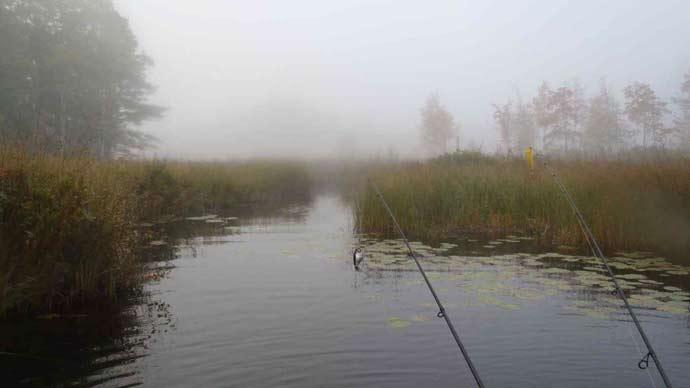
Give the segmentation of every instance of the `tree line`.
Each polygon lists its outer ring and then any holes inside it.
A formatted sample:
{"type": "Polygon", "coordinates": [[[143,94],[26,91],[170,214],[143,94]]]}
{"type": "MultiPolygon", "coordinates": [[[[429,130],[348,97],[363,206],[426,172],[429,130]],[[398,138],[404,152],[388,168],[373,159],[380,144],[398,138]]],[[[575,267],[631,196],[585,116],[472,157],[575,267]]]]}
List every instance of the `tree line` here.
{"type": "Polygon", "coordinates": [[[619,102],[611,88],[603,80],[597,93],[589,97],[584,96],[583,88],[577,83],[552,88],[545,81],[540,85],[534,98],[527,103],[519,99],[494,106],[493,118],[500,133],[501,147],[504,151],[521,150],[529,146],[537,146],[546,151],[556,152],[583,151],[598,153],[610,153],[636,147],[663,149],[673,147],[690,150],[690,71],[684,75],[676,97],[672,98],[670,104],[659,97],[648,83],[634,82],[623,89],[623,103],[619,102]]]}
{"type": "MultiPolygon", "coordinates": [[[[526,102],[518,93],[515,98],[500,104],[493,104],[493,120],[500,137],[499,152],[506,153],[521,152],[529,146],[549,152],[561,152],[584,151],[592,153],[613,153],[636,147],[665,149],[673,147],[690,151],[690,71],[684,75],[676,96],[669,103],[660,98],[648,83],[634,82],[623,89],[623,99],[622,104],[606,82],[602,81],[597,93],[586,98],[582,85],[576,82],[553,88],[545,81],[539,86],[534,97],[526,102]]],[[[447,143],[458,134],[459,126],[449,112],[441,103],[438,95],[432,93],[421,110],[421,130],[424,143],[432,154],[447,152],[447,143]]]]}
{"type": "Polygon", "coordinates": [[[127,20],[116,11],[111,0],[0,0],[0,108],[0,144],[20,144],[36,152],[46,152],[66,155],[86,153],[104,159],[133,149],[147,146],[153,139],[135,128],[142,121],[160,116],[164,109],[146,102],[153,88],[146,78],[146,71],[152,61],[141,52],[127,20]]]}

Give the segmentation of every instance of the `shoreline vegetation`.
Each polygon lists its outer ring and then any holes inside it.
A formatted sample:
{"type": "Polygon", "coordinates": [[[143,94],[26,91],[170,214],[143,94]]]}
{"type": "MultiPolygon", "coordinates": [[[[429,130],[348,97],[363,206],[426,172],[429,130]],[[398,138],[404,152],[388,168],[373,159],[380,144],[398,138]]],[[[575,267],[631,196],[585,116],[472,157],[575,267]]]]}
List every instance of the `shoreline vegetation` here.
{"type": "MultiPolygon", "coordinates": [[[[524,159],[519,157],[488,156],[477,152],[457,152],[426,161],[379,165],[364,175],[376,182],[409,238],[431,241],[446,241],[477,234],[497,237],[512,234],[520,234],[533,237],[546,247],[568,246],[580,249],[586,247],[582,233],[571,210],[550,176],[539,162],[531,172],[524,159]]],[[[623,154],[606,159],[563,157],[548,161],[571,192],[606,254],[622,251],[649,251],[687,264],[690,258],[690,156],[649,153],[623,154]]],[[[355,211],[356,225],[361,223],[363,232],[389,237],[396,236],[389,218],[374,192],[364,181],[360,181],[353,199],[362,213],[355,211]]]]}
{"type": "MultiPolygon", "coordinates": [[[[391,222],[361,179],[366,176],[376,180],[410,237],[431,240],[453,239],[467,233],[520,233],[534,236],[545,244],[582,245],[582,237],[574,218],[553,182],[539,167],[531,174],[521,158],[468,152],[451,154],[424,161],[321,161],[257,160],[245,162],[190,162],[163,160],[117,160],[150,148],[156,139],[143,130],[145,122],[162,117],[168,108],[149,101],[156,87],[147,78],[153,62],[140,47],[128,21],[110,0],[14,0],[0,6],[0,23],[3,39],[0,69],[0,317],[80,310],[81,306],[117,300],[125,292],[140,289],[145,277],[140,246],[151,236],[144,224],[172,221],[181,217],[280,206],[309,200],[314,190],[332,191],[361,204],[363,231],[391,236],[391,222]]],[[[690,245],[690,81],[690,72],[683,75],[673,97],[667,101],[648,83],[634,82],[617,91],[603,80],[597,93],[589,95],[578,81],[555,84],[544,81],[524,98],[520,92],[493,105],[493,123],[500,136],[497,152],[509,155],[530,146],[562,154],[552,163],[570,189],[601,243],[608,250],[644,250],[686,261],[690,245]],[[623,152],[623,159],[574,158],[567,155],[581,151],[589,154],[623,152]]],[[[279,103],[248,112],[248,129],[277,135],[279,128],[310,129],[276,136],[272,141],[299,142],[294,133],[339,133],[335,129],[361,126],[360,119],[345,121],[347,110],[324,115],[319,108],[279,103]]],[[[428,155],[444,155],[454,142],[459,149],[462,118],[456,118],[438,94],[430,94],[419,112],[421,143],[428,155]]],[[[338,155],[354,155],[357,148],[347,135],[337,149],[338,155]]],[[[390,143],[390,158],[394,158],[396,143],[390,143]]]]}
{"type": "Polygon", "coordinates": [[[212,213],[226,213],[240,206],[264,206],[308,201],[311,196],[310,178],[305,166],[298,162],[267,160],[235,163],[115,160],[100,161],[92,158],[66,158],[36,155],[7,149],[0,151],[0,275],[0,317],[27,316],[51,313],[68,313],[113,302],[139,289],[145,281],[144,260],[139,248],[151,237],[137,228],[140,223],[171,221],[180,217],[212,213]]]}
{"type": "MultiPolygon", "coordinates": [[[[523,158],[463,151],[423,161],[390,161],[314,163],[278,160],[259,160],[243,162],[194,162],[151,160],[107,160],[39,155],[8,149],[0,150],[0,318],[7,318],[92,311],[115,304],[141,290],[149,276],[144,268],[150,256],[141,250],[156,237],[142,225],[165,224],[191,216],[214,214],[231,216],[248,209],[276,208],[297,203],[307,203],[318,190],[336,192],[353,205],[356,226],[361,224],[363,233],[387,237],[395,237],[390,220],[366,180],[375,181],[410,238],[431,242],[452,241],[462,237],[520,235],[533,237],[540,246],[584,248],[584,239],[573,214],[550,176],[539,163],[532,172],[523,158]]],[[[563,156],[549,160],[573,195],[606,253],[646,251],[680,262],[688,262],[690,249],[690,159],[687,155],[645,152],[604,158],[563,156]]]]}

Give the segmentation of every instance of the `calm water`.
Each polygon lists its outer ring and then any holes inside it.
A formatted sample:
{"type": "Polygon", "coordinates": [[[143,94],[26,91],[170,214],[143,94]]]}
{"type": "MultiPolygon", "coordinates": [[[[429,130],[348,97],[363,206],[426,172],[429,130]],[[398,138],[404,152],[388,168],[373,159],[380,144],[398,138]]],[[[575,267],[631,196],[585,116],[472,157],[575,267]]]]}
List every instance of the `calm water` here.
{"type": "MultiPolygon", "coordinates": [[[[152,280],[147,293],[116,317],[76,317],[27,325],[5,324],[1,339],[34,358],[5,357],[5,374],[12,384],[41,385],[72,383],[79,385],[187,387],[192,386],[272,386],[305,387],[340,386],[412,387],[425,386],[444,387],[473,386],[472,379],[443,320],[435,317],[437,310],[419,275],[404,254],[400,241],[361,240],[353,236],[350,210],[331,197],[320,197],[312,206],[292,209],[280,217],[232,220],[216,224],[202,220],[189,221],[188,229],[214,227],[215,232],[182,241],[177,259],[165,264],[174,266],[163,278],[152,280]],[[362,243],[368,255],[360,273],[352,270],[351,249],[362,243]]],[[[427,257],[422,260],[487,387],[647,387],[662,384],[651,365],[648,373],[637,368],[643,346],[628,318],[610,291],[610,284],[592,258],[549,253],[531,253],[530,241],[512,235],[500,241],[466,241],[431,246],[415,243],[415,248],[427,257]]],[[[679,387],[690,386],[690,326],[688,269],[639,252],[636,259],[620,257],[613,262],[672,381],[679,387]]]]}

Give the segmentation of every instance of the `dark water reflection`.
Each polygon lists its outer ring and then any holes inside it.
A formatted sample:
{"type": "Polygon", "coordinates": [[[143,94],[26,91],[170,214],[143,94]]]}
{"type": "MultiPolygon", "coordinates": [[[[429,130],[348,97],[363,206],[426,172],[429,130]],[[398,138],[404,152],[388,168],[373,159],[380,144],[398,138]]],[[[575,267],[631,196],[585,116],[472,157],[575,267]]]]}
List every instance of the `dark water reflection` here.
{"type": "MultiPolygon", "coordinates": [[[[352,233],[350,211],[334,198],[322,197],[309,207],[294,207],[276,216],[243,217],[223,221],[189,220],[159,234],[162,242],[178,242],[169,275],[152,281],[143,297],[107,324],[92,317],[42,322],[44,328],[5,326],[3,338],[10,338],[44,359],[16,361],[9,381],[41,386],[68,381],[83,385],[127,386],[135,384],[172,387],[205,386],[391,386],[474,386],[443,321],[437,318],[433,300],[397,241],[358,240],[352,233]],[[360,273],[351,269],[351,249],[362,242],[368,254],[360,273]],[[70,365],[51,360],[70,360],[70,365]]],[[[415,249],[424,255],[423,263],[488,387],[580,387],[584,386],[645,387],[661,383],[652,366],[650,375],[636,367],[642,353],[640,341],[595,259],[558,253],[539,253],[532,242],[517,235],[494,241],[467,240],[429,246],[415,242],[415,249]]],[[[689,269],[640,252],[611,260],[673,382],[678,386],[690,386],[689,269]]]]}

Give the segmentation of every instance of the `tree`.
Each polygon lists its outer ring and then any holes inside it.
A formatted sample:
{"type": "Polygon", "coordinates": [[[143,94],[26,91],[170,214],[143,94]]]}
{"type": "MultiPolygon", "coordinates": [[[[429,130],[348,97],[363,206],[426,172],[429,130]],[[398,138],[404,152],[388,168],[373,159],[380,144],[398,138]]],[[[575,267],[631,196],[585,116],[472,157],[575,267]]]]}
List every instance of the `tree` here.
{"type": "Polygon", "coordinates": [[[535,145],[536,132],[533,106],[527,103],[523,103],[522,99],[518,96],[516,105],[513,116],[513,122],[512,126],[515,138],[514,142],[515,146],[519,151],[523,151],[529,147],[534,147],[535,145]]]}
{"type": "Polygon", "coordinates": [[[650,140],[662,146],[665,144],[669,130],[664,128],[663,121],[664,115],[669,112],[666,107],[666,103],[659,99],[649,85],[640,82],[636,82],[624,88],[625,99],[626,99],[624,112],[629,120],[637,126],[638,130],[642,132],[643,147],[646,148],[650,140]]]}
{"type": "Polygon", "coordinates": [[[589,100],[588,109],[584,132],[584,137],[586,148],[592,150],[600,152],[612,152],[624,146],[626,132],[622,124],[620,117],[621,110],[619,105],[614,96],[610,93],[609,89],[604,81],[602,81],[599,94],[593,97],[589,100]]]}
{"type": "Polygon", "coordinates": [[[132,148],[146,146],[151,138],[133,128],[144,120],[159,117],[164,110],[145,101],[154,88],[147,82],[145,72],[151,61],[140,51],[126,19],[119,15],[110,0],[4,0],[0,8],[0,69],[0,115],[4,116],[4,126],[0,127],[0,137],[5,142],[23,143],[42,151],[65,153],[88,152],[95,156],[105,158],[132,148]]]}
{"type": "Polygon", "coordinates": [[[539,104],[539,121],[544,128],[544,133],[543,140],[545,149],[554,149],[561,143],[563,152],[568,152],[575,141],[580,140],[580,134],[578,130],[579,125],[582,119],[582,111],[584,104],[582,101],[581,91],[574,87],[562,86],[555,90],[551,90],[547,88],[541,89],[537,101],[539,104]]]}
{"type": "Polygon", "coordinates": [[[511,101],[502,105],[493,104],[494,110],[493,117],[500,134],[502,146],[505,152],[509,152],[512,146],[512,133],[511,128],[513,121],[511,106],[511,101]]]}
{"type": "Polygon", "coordinates": [[[678,137],[680,147],[684,149],[690,150],[690,71],[684,75],[684,80],[681,86],[681,95],[673,99],[673,101],[679,109],[679,115],[675,117],[674,122],[675,132],[678,137]]]}
{"type": "Polygon", "coordinates": [[[552,124],[552,116],[548,112],[549,99],[552,91],[546,82],[542,82],[538,89],[537,96],[534,97],[532,104],[534,111],[534,121],[537,128],[541,129],[542,144],[545,149],[544,139],[549,128],[552,124]]]}
{"type": "Polygon", "coordinates": [[[431,94],[427,99],[424,107],[420,110],[422,122],[421,125],[421,131],[424,144],[432,154],[441,154],[446,152],[448,142],[453,138],[456,128],[453,117],[440,102],[440,97],[436,94],[431,94]]]}

